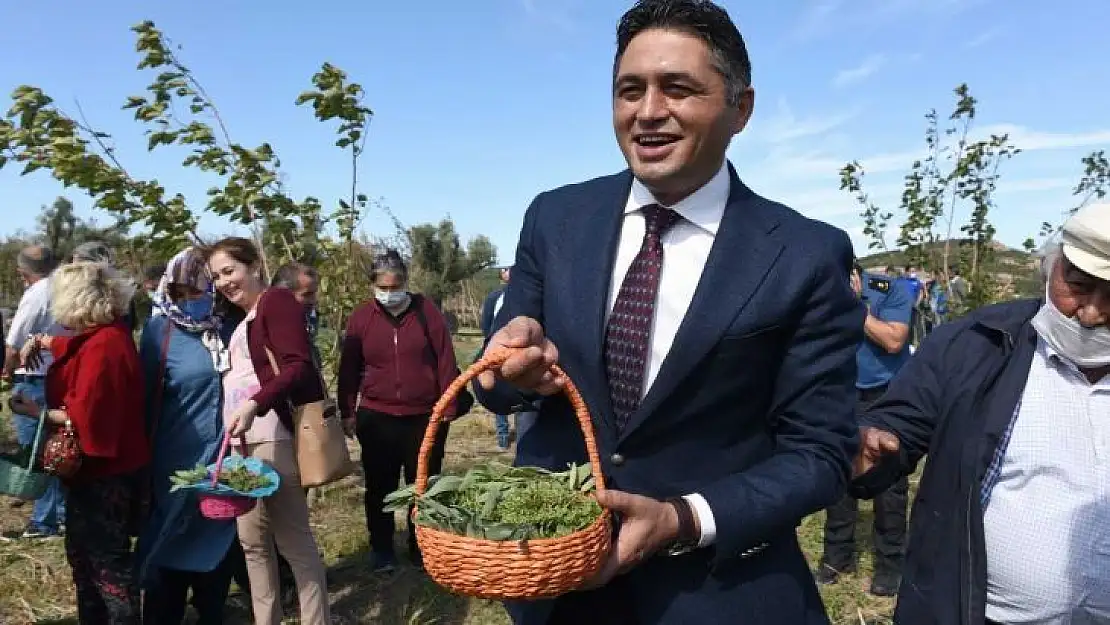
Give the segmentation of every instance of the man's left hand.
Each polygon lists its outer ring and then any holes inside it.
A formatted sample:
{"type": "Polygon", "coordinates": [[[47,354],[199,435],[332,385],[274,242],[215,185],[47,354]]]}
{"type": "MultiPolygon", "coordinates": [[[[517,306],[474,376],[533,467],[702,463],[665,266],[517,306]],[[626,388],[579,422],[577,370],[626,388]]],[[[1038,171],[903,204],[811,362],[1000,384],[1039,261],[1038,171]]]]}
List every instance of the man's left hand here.
{"type": "Polygon", "coordinates": [[[615,577],[627,572],[677,539],[679,530],[679,519],[673,505],[643,496],[612,490],[597,492],[597,500],[602,506],[618,516],[621,522],[618,538],[601,570],[595,577],[584,584],[582,589],[598,588],[605,585],[615,577]]]}

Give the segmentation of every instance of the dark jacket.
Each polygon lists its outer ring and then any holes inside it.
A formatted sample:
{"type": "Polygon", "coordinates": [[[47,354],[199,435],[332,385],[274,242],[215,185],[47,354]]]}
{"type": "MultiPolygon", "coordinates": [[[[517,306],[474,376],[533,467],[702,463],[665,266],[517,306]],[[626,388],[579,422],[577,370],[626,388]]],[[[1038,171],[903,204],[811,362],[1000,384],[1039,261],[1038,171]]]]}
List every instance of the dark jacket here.
{"type": "Polygon", "coordinates": [[[900,476],[912,474],[923,455],[929,454],[914,503],[902,583],[895,615],[897,625],[981,625],[984,621],[987,575],[981,495],[982,480],[1022,394],[1036,348],[1037,334],[1029,322],[1043,303],[1039,300],[1021,300],[980,309],[959,321],[938,326],[891,383],[886,394],[861,417],[861,423],[896,433],[901,443],[901,454],[852,482],[852,494],[869,499],[894,483],[900,476]]]}
{"type": "Polygon", "coordinates": [[[288,289],[275,287],[265,290],[256,306],[256,314],[247,329],[247,341],[252,363],[261,388],[253,398],[258,404],[257,415],[264,415],[273,409],[284,425],[293,432],[292,407],[324,399],[324,391],[320,375],[313,363],[311,346],[305,324],[304,309],[288,289]],[[272,352],[280,370],[280,374],[275,373],[265,348],[272,352]]]}
{"type": "MultiPolygon", "coordinates": [[[[452,339],[444,317],[432,301],[420,295],[413,295],[410,307],[396,318],[375,301],[364,304],[352,313],[342,344],[338,378],[338,400],[343,417],[353,417],[356,407],[356,399],[361,394],[358,406],[395,416],[408,416],[429,414],[442,393],[458,374],[452,339]],[[420,307],[427,323],[425,330],[415,307],[420,307]]],[[[453,416],[455,411],[449,410],[448,416],[453,416]]]]}
{"type": "Polygon", "coordinates": [[[480,327],[483,337],[488,337],[492,332],[494,326],[495,316],[495,310],[497,302],[506,291],[505,287],[501,287],[491,292],[484,300],[481,312],[480,327]]]}
{"type": "MultiPolygon", "coordinates": [[[[744,623],[748,625],[825,625],[828,619],[794,530],[803,518],[836,502],[845,493],[859,438],[854,410],[857,347],[863,339],[864,308],[849,288],[852,250],[845,233],[752,193],[730,168],[730,193],[716,237],[688,311],[660,371],[643,402],[621,430],[616,426],[603,359],[604,318],[614,257],[632,179],[629,171],[540,194],[526,213],[500,323],[519,315],[537,319],[559,350],[559,362],[581,392],[592,415],[602,467],[611,488],[660,499],[694,493],[702,495],[713,512],[717,531],[715,545],[680,556],[651,558],[622,578],[631,596],[603,595],[598,603],[624,601],[645,625],[744,623]]],[[[562,396],[544,398],[538,419],[518,441],[517,464],[557,469],[586,460],[583,437],[569,402],[562,396]]],[[[478,397],[493,413],[509,414],[522,396],[504,382],[478,397]]],[[[545,624],[553,604],[549,601],[511,607],[517,625],[545,624]]],[[[604,615],[577,613],[580,623],[607,622],[604,615]]]]}

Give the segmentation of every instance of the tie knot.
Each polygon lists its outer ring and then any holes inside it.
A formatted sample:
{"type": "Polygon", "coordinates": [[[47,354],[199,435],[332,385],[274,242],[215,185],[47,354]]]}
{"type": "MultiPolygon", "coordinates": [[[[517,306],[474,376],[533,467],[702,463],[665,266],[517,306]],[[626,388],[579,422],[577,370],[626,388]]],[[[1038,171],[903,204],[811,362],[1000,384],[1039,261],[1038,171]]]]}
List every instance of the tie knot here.
{"type": "Polygon", "coordinates": [[[646,234],[650,236],[661,236],[677,223],[680,218],[679,214],[672,210],[656,204],[645,205],[642,209],[645,219],[646,234]]]}

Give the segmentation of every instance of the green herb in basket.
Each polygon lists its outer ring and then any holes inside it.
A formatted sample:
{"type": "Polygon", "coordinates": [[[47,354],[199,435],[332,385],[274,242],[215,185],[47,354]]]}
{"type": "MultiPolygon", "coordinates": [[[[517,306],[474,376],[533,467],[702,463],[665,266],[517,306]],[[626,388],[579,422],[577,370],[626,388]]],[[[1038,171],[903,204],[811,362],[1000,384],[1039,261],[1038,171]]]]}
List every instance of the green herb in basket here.
{"type": "Polygon", "coordinates": [[[532,467],[513,467],[500,463],[493,462],[470,469],[463,475],[441,475],[430,478],[426,494],[418,498],[413,484],[386,496],[384,511],[407,510],[410,505],[417,505],[416,523],[456,534],[493,540],[514,540],[561,537],[585,529],[601,515],[601,507],[590,494],[595,488],[589,465],[569,465],[568,471],[554,472],[532,467]]]}
{"type": "MultiPolygon", "coordinates": [[[[269,480],[262,476],[254,474],[245,467],[240,466],[232,469],[223,469],[220,474],[218,482],[238,492],[245,493],[264,487],[270,484],[269,480]]],[[[210,479],[206,465],[199,464],[192,469],[176,471],[170,478],[172,485],[171,492],[179,488],[191,486],[210,479]]]]}

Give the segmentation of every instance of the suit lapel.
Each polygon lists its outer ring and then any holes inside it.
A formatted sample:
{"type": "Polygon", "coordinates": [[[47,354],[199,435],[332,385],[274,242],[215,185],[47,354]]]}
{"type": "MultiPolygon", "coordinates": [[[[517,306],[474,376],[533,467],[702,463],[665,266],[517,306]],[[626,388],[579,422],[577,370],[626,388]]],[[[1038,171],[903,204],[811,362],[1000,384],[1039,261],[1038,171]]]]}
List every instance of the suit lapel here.
{"type": "Polygon", "coordinates": [[[585,198],[591,212],[581,224],[581,236],[575,250],[573,275],[575,282],[574,294],[567,300],[573,303],[572,317],[583,321],[582,337],[585,342],[579,346],[583,370],[574,377],[576,381],[598,381],[597,386],[590,385],[582,390],[594,395],[590,407],[595,419],[611,430],[615,425],[604,362],[604,324],[623,215],[632,181],[631,171],[617,175],[605,196],[585,198]]]}
{"type": "Polygon", "coordinates": [[[624,440],[643,423],[692,371],[718,342],[761,284],[783,249],[782,244],[768,235],[778,225],[775,217],[766,213],[761,200],[742,183],[730,165],[730,195],[718,231],[692,300],[661,368],[639,409],[632,415],[620,438],[624,440]]]}

